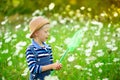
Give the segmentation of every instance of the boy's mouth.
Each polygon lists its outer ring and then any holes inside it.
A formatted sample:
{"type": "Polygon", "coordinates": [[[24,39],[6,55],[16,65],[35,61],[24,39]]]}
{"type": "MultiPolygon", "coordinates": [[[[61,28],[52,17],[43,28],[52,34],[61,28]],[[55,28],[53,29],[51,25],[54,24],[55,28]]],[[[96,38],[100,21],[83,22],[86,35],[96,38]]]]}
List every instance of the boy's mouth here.
{"type": "Polygon", "coordinates": [[[48,39],[48,37],[45,38],[48,39]]]}

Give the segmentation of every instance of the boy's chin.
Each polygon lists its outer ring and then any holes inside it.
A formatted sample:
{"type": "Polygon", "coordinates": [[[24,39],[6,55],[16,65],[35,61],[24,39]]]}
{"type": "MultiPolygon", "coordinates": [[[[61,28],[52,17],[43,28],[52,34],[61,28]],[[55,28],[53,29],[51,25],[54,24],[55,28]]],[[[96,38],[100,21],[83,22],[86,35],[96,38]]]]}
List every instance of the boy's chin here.
{"type": "Polygon", "coordinates": [[[44,42],[48,39],[47,38],[42,41],[44,42]]]}

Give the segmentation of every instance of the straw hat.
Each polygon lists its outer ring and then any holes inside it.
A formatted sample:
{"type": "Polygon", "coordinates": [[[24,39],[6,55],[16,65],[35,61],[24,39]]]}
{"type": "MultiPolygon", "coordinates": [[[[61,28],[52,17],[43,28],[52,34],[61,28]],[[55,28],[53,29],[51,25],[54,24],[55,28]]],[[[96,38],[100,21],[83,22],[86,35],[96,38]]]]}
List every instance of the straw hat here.
{"type": "Polygon", "coordinates": [[[33,38],[33,33],[37,30],[39,29],[46,24],[49,24],[49,20],[43,17],[40,16],[30,21],[29,25],[30,31],[30,38],[33,38]]]}

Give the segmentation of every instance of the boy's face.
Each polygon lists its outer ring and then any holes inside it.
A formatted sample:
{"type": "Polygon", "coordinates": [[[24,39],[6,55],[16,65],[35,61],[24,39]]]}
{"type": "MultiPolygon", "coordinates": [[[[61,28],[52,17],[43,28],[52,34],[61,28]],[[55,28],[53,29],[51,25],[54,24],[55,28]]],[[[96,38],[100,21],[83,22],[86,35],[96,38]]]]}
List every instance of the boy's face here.
{"type": "Polygon", "coordinates": [[[51,25],[47,24],[45,25],[41,28],[41,29],[37,31],[36,35],[40,41],[45,42],[48,38],[49,34],[50,26],[51,25]]]}

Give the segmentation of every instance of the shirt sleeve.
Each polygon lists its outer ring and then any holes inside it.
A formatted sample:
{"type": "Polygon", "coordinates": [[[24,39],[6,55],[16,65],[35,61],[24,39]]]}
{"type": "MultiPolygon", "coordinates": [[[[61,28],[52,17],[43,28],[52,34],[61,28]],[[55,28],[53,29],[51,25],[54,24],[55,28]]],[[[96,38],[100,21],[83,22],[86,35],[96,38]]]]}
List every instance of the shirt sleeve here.
{"type": "Polygon", "coordinates": [[[53,63],[53,60],[52,51],[51,49],[50,58],[51,63],[53,63]]]}
{"type": "Polygon", "coordinates": [[[50,55],[50,60],[52,64],[53,62],[53,60],[52,49],[50,45],[48,48],[50,55]]]}
{"type": "Polygon", "coordinates": [[[30,49],[29,47],[26,51],[26,57],[28,66],[31,73],[41,73],[42,72],[41,65],[37,64],[36,59],[35,61],[35,56],[30,49]]]}

